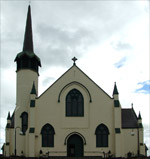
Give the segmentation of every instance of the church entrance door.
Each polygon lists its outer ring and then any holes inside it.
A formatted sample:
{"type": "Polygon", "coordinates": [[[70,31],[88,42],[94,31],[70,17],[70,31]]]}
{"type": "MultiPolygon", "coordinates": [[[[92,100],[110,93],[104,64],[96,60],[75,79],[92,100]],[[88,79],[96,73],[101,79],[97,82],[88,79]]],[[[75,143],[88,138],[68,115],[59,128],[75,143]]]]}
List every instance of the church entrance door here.
{"type": "Polygon", "coordinates": [[[74,134],[70,136],[67,141],[67,156],[70,157],[82,157],[83,155],[83,142],[82,138],[78,135],[76,134],[74,134]]]}

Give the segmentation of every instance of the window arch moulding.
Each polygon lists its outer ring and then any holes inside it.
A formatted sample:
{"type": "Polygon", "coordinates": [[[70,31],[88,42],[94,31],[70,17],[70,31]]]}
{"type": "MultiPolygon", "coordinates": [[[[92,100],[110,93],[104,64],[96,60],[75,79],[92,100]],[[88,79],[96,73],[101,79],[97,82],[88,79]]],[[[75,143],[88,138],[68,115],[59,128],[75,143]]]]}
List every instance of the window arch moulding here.
{"type": "Polygon", "coordinates": [[[74,84],[79,86],[85,89],[88,94],[89,98],[89,102],[91,103],[92,102],[92,98],[90,93],[88,89],[82,84],[78,82],[74,81],[70,83],[69,83],[62,88],[58,96],[58,103],[60,103],[60,98],[63,91],[63,90],[69,86],[74,84]]]}
{"type": "Polygon", "coordinates": [[[109,131],[106,125],[102,124],[98,125],[95,131],[96,139],[96,147],[108,147],[108,143],[110,141],[108,139],[109,131]]]}
{"type": "Polygon", "coordinates": [[[26,112],[22,112],[21,117],[20,115],[21,121],[21,130],[23,133],[24,135],[26,131],[27,131],[28,127],[28,113],[26,112]]]}
{"type": "Polygon", "coordinates": [[[54,137],[55,131],[52,125],[48,124],[45,124],[41,129],[42,144],[42,147],[54,147],[54,137]]]}
{"type": "Polygon", "coordinates": [[[80,136],[82,138],[84,146],[85,144],[86,146],[86,141],[84,136],[81,134],[77,132],[73,132],[69,134],[68,134],[65,139],[64,144],[65,146],[67,143],[67,139],[68,141],[69,137],[75,134],[80,136]]]}
{"type": "Polygon", "coordinates": [[[75,89],[73,89],[69,91],[66,97],[66,116],[69,117],[83,117],[84,115],[84,99],[82,94],[79,90],[75,89]]]}

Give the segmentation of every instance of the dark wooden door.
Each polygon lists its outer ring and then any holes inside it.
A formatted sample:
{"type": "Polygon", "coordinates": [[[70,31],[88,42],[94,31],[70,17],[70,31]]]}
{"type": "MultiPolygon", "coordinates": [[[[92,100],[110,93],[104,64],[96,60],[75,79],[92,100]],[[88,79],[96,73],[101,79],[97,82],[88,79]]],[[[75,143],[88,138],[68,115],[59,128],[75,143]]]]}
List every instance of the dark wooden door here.
{"type": "Polygon", "coordinates": [[[75,135],[70,136],[67,142],[67,156],[70,157],[82,157],[83,155],[83,142],[82,138],[78,135],[74,134],[75,135]]]}

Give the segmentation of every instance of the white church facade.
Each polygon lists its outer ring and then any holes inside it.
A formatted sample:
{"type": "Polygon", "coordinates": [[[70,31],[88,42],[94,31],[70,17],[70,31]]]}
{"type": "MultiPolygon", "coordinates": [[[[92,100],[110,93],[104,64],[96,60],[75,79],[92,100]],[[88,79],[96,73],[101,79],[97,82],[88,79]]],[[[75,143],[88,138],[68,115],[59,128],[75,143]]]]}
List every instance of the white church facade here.
{"type": "Polygon", "coordinates": [[[38,92],[38,79],[39,75],[38,70],[41,65],[40,58],[35,54],[33,49],[31,15],[31,9],[29,4],[28,10],[23,49],[23,51],[16,56],[15,61],[17,65],[16,78],[17,82],[16,85],[16,107],[12,115],[8,114],[6,129],[6,139],[3,148],[3,152],[4,156],[13,156],[38,157],[47,155],[52,156],[83,157],[89,156],[114,157],[124,157],[131,156],[146,155],[146,146],[143,141],[143,132],[142,119],[140,114],[137,116],[133,108],[123,109],[121,106],[119,99],[119,95],[116,83],[115,82],[112,98],[92,80],[76,65],[76,58],[73,58],[73,66],[70,68],[44,92],[39,97],[38,92]]]}

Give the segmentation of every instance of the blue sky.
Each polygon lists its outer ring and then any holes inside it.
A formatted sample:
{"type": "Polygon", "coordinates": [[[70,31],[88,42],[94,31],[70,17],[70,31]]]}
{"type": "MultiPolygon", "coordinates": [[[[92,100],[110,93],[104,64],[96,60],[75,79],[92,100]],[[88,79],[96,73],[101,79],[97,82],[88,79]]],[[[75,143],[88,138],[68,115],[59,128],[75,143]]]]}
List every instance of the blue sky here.
{"type": "Polygon", "coordinates": [[[136,88],[136,93],[150,94],[150,81],[143,81],[145,82],[140,82],[137,84],[141,87],[137,89],[136,88]]]}
{"type": "Polygon", "coordinates": [[[124,66],[127,59],[127,57],[123,57],[121,60],[116,63],[115,64],[115,68],[116,66],[119,70],[119,68],[124,66]]]}

